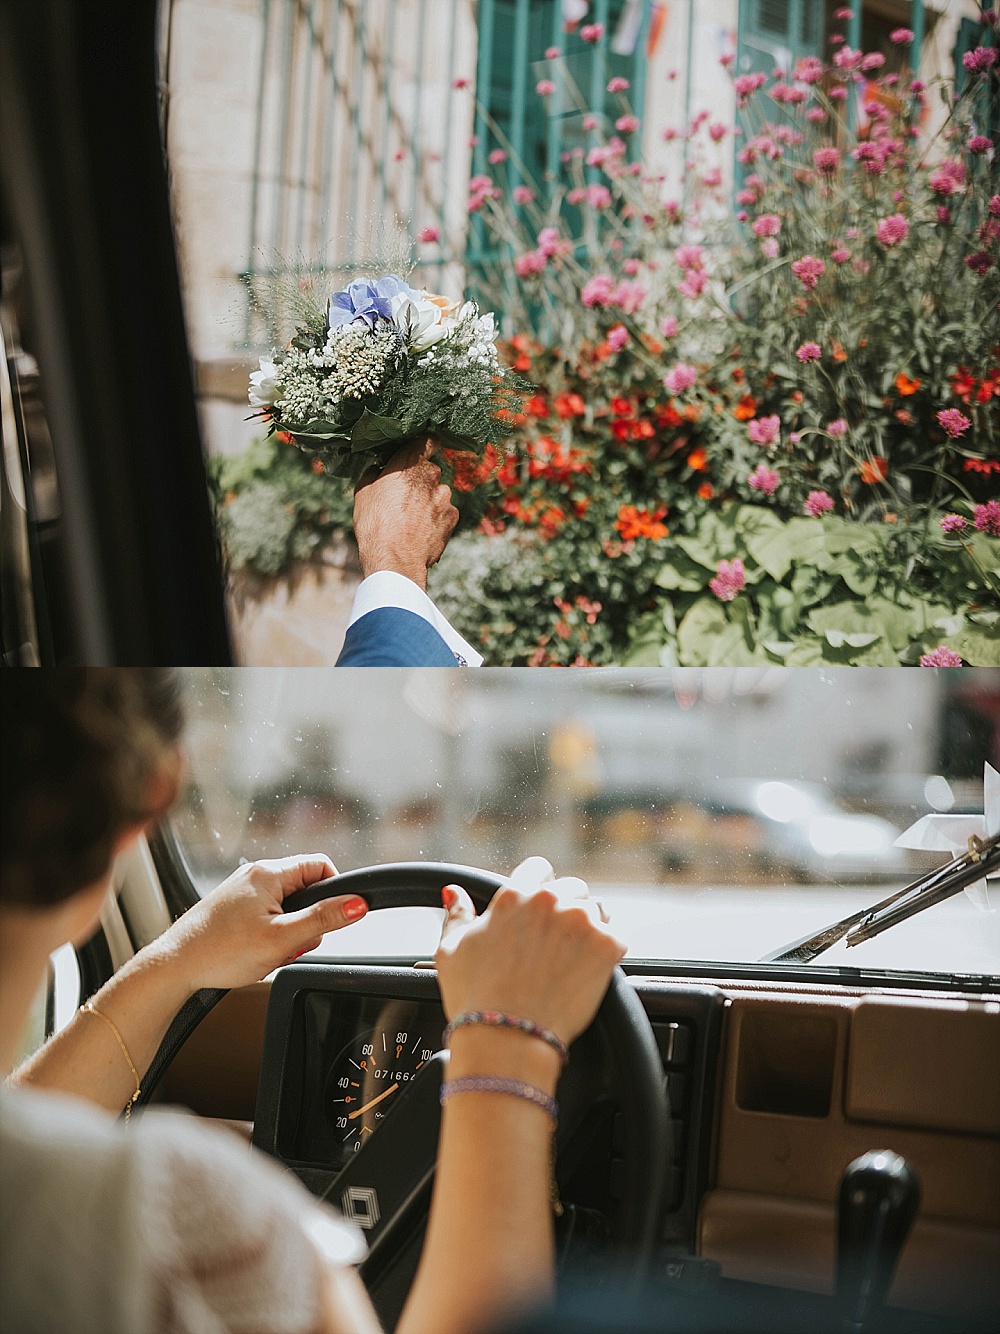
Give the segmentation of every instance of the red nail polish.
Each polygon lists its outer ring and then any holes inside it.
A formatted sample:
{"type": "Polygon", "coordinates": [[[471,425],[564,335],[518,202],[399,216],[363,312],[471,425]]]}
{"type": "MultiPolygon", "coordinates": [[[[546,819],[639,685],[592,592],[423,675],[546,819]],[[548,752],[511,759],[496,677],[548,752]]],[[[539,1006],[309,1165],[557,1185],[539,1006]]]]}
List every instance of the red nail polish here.
{"type": "Polygon", "coordinates": [[[457,897],[456,891],[450,886],[445,886],[442,890],[442,902],[444,907],[449,910],[453,907],[456,901],[457,897]]]}
{"type": "Polygon", "coordinates": [[[344,916],[351,920],[359,918],[367,912],[367,903],[362,897],[354,897],[347,900],[344,904],[342,909],[344,916]]]}

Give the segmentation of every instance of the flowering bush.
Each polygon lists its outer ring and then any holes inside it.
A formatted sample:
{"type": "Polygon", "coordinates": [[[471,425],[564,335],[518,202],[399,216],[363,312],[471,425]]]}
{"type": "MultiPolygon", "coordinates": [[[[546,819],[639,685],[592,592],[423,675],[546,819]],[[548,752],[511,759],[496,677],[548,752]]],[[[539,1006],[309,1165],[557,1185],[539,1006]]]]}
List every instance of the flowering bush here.
{"type": "Polygon", "coordinates": [[[505,288],[507,323],[538,330],[539,341],[513,339],[507,359],[539,388],[509,420],[515,452],[486,484],[482,533],[448,557],[434,585],[451,614],[495,662],[705,661],[918,661],[950,634],[966,661],[997,661],[997,536],[973,516],[993,501],[1000,481],[1000,195],[996,195],[992,142],[976,131],[984,97],[995,95],[996,60],[972,51],[967,82],[931,143],[920,136],[929,90],[841,43],[829,63],[810,57],[790,71],[739,76],[733,81],[743,121],[735,218],[711,154],[731,149],[730,130],[700,112],[687,128],[686,207],[664,198],[663,180],[635,160],[629,143],[638,123],[621,88],[621,116],[611,123],[580,105],[591,146],[569,151],[547,196],[535,183],[514,199],[506,188],[504,153],[496,155],[496,177],[478,177],[469,203],[490,232],[505,288]],[[758,529],[792,545],[784,569],[760,560],[758,529]],[[898,607],[895,619],[873,628],[873,598],[898,607]],[[940,530],[948,513],[966,518],[967,533],[940,530]],[[851,130],[845,108],[854,100],[858,129],[851,130]]]}

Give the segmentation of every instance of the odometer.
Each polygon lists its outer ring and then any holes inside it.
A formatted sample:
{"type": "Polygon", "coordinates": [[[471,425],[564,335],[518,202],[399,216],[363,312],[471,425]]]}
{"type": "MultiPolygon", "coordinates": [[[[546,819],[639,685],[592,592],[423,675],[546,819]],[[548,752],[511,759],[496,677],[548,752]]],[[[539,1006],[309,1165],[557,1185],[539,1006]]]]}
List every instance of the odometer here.
{"type": "Polygon", "coordinates": [[[375,1131],[394,1104],[402,1089],[433,1054],[435,1048],[424,1035],[411,1029],[382,1024],[356,1038],[341,1050],[330,1067],[324,1097],[324,1106],[328,1121],[342,1147],[344,1157],[358,1150],[375,1131]]]}

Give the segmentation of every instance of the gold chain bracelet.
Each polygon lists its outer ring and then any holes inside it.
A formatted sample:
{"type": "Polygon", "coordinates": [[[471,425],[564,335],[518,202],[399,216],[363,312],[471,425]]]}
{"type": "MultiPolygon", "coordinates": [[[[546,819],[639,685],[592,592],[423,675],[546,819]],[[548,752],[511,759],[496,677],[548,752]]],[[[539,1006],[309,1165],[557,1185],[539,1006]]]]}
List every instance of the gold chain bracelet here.
{"type": "Polygon", "coordinates": [[[127,1125],[129,1121],[131,1111],[141,1092],[141,1080],[118,1028],[108,1016],[96,1008],[91,1001],[86,1001],[80,1011],[92,1014],[101,1019],[110,1028],[116,1039],[136,1084],[135,1091],[127,1103],[124,1110],[124,1118],[127,1125]]]}

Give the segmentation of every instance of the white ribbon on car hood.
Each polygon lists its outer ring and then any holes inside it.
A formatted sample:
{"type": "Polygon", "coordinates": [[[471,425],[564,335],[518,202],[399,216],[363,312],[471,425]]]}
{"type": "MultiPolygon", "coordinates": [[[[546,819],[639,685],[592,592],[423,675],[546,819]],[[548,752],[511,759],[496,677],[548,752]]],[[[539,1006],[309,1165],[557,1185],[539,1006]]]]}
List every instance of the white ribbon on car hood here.
{"type": "MultiPolygon", "coordinates": [[[[923,816],[897,838],[896,845],[904,848],[928,851],[948,851],[953,857],[964,854],[968,849],[968,839],[973,836],[980,838],[990,837],[1000,834],[1000,773],[987,762],[984,773],[984,815],[964,814],[959,815],[937,814],[923,816]]],[[[967,887],[965,893],[978,909],[991,912],[986,878],[967,887]]]]}

